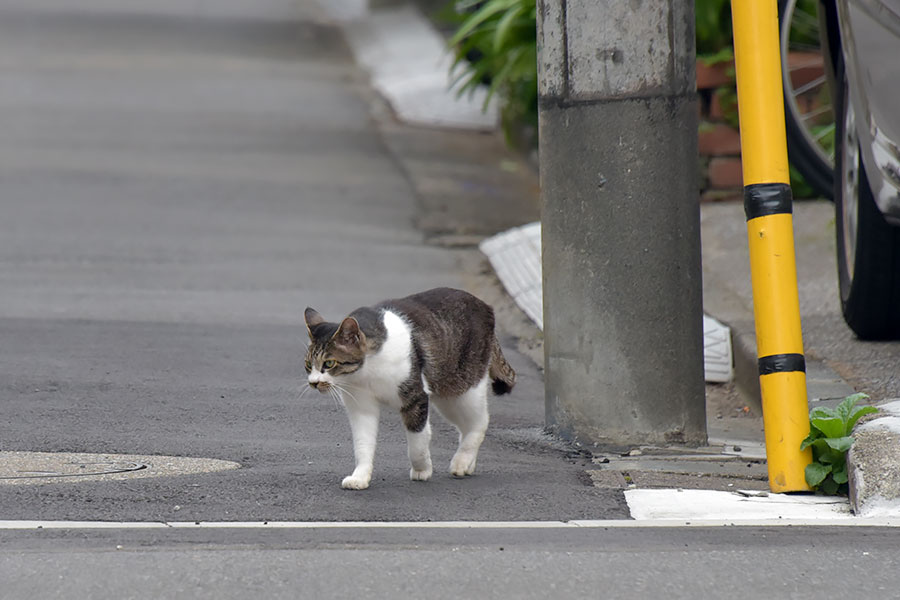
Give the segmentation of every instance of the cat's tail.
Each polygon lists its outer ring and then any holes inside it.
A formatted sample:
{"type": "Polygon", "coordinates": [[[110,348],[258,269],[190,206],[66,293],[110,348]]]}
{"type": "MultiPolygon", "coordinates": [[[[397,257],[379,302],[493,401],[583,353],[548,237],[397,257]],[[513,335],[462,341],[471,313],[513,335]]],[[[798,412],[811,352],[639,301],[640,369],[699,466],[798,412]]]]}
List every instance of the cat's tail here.
{"type": "Polygon", "coordinates": [[[492,341],[491,358],[488,373],[492,383],[492,388],[495,394],[500,395],[508,393],[513,389],[516,381],[516,374],[505,358],[498,341],[495,336],[492,341]]]}

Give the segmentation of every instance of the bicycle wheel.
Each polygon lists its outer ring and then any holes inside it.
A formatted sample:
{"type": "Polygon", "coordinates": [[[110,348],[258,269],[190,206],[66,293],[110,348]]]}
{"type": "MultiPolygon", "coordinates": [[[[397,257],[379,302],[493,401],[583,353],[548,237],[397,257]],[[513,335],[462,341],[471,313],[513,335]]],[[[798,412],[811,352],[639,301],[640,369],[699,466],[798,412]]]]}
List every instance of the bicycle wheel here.
{"type": "Polygon", "coordinates": [[[835,120],[832,100],[825,69],[825,59],[820,41],[820,25],[817,0],[779,0],[781,55],[786,128],[789,158],[792,165],[797,168],[811,186],[822,196],[831,199],[833,195],[835,120]]]}

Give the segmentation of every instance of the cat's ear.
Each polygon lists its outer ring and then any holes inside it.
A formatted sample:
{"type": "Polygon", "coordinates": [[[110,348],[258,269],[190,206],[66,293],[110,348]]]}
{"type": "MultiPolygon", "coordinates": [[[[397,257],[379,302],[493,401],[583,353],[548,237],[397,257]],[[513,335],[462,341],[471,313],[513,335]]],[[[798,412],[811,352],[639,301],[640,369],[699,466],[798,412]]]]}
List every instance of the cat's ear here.
{"type": "Polygon", "coordinates": [[[305,308],[305,320],[308,332],[310,339],[313,339],[312,328],[319,324],[325,322],[324,318],[317,311],[310,307],[305,308]]]}
{"type": "Polygon", "coordinates": [[[350,349],[364,349],[365,339],[365,335],[360,328],[357,320],[352,317],[346,317],[341,323],[334,335],[332,339],[337,345],[350,349]]]}

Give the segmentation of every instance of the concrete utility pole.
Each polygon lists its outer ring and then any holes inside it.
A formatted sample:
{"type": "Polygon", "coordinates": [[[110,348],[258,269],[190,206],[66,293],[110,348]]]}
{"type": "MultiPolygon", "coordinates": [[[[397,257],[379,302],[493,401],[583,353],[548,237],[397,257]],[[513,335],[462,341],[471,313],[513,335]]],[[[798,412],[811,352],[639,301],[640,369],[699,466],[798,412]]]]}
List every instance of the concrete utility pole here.
{"type": "Polygon", "coordinates": [[[702,302],[697,151],[697,115],[693,2],[665,0],[538,0],[538,47],[541,175],[543,202],[543,276],[547,421],[563,437],[612,445],[659,443],[703,444],[706,439],[702,335],[702,302]]]}

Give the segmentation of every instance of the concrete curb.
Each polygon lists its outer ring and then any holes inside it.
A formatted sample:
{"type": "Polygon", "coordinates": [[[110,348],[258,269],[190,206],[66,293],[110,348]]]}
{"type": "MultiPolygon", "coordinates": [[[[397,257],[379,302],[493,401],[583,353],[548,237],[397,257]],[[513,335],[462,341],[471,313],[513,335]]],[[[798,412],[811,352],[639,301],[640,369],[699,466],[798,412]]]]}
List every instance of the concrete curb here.
{"type": "Polygon", "coordinates": [[[459,95],[450,72],[453,58],[440,34],[433,28],[416,7],[399,2],[350,12],[330,10],[332,16],[340,25],[358,63],[369,73],[371,86],[387,100],[399,120],[407,124],[479,131],[495,131],[499,122],[499,111],[497,98],[491,98],[485,111],[481,108],[488,99],[486,86],[481,86],[472,93],[459,95]]]}
{"type": "Polygon", "coordinates": [[[860,516],[871,517],[900,516],[900,398],[878,405],[880,412],[858,425],[853,434],[855,441],[848,455],[849,488],[850,506],[854,513],[860,516]]]}

